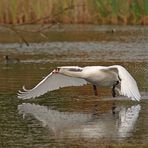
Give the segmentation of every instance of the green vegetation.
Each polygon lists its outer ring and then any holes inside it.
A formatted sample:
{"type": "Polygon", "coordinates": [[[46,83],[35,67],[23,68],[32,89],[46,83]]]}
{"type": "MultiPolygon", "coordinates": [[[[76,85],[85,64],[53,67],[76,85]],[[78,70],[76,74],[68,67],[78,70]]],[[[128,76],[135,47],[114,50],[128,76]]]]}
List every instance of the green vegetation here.
{"type": "Polygon", "coordinates": [[[100,18],[103,18],[100,20],[105,20],[105,23],[118,24],[148,24],[148,1],[146,0],[111,0],[94,0],[94,3],[95,1],[98,9],[98,12],[100,12],[100,18]]]}
{"type": "Polygon", "coordinates": [[[68,23],[85,23],[108,24],[148,24],[148,0],[20,0],[1,0],[0,3],[0,23],[12,24],[33,23],[51,23],[55,22],[68,23]],[[54,16],[56,15],[55,14],[59,13],[59,15],[54,16]],[[64,8],[70,8],[68,9],[64,10],[66,9],[64,8]],[[32,21],[34,20],[39,20],[37,21],[32,21]],[[40,18],[44,18],[45,19],[40,19],[40,18]]]}

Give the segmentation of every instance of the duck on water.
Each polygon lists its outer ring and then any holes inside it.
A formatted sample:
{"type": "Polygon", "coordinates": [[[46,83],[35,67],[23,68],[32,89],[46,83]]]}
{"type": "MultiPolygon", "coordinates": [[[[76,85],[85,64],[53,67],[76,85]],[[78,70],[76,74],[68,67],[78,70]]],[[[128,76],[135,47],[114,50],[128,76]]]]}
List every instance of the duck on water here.
{"type": "Polygon", "coordinates": [[[97,90],[97,86],[102,87],[111,87],[112,91],[112,96],[115,97],[117,92],[121,95],[125,96],[132,99],[132,100],[136,100],[139,101],[141,97],[141,96],[138,89],[137,84],[135,80],[127,70],[123,67],[119,65],[114,65],[112,66],[88,66],[84,67],[72,66],[66,66],[58,67],[55,69],[40,82],[32,89],[28,90],[23,86],[23,91],[19,91],[18,94],[18,98],[25,99],[35,98],[40,96],[46,93],[46,92],[55,90],[59,89],[63,87],[74,86],[81,86],[89,84],[93,85],[94,94],[98,96],[97,90]]]}
{"type": "Polygon", "coordinates": [[[21,61],[17,58],[13,58],[8,55],[6,55],[4,56],[5,60],[5,64],[15,64],[20,62],[21,61]]]}

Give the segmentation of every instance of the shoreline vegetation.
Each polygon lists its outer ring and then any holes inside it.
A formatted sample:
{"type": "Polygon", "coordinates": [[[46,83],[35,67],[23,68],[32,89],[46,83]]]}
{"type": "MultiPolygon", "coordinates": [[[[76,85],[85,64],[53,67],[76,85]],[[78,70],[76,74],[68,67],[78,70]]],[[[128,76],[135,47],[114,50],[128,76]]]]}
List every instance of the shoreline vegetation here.
{"type": "Polygon", "coordinates": [[[20,0],[1,0],[0,3],[0,24],[11,24],[15,25],[28,24],[52,24],[56,23],[71,24],[112,24],[121,25],[119,24],[128,25],[138,25],[136,24],[144,25],[148,25],[148,0],[20,0]]]}

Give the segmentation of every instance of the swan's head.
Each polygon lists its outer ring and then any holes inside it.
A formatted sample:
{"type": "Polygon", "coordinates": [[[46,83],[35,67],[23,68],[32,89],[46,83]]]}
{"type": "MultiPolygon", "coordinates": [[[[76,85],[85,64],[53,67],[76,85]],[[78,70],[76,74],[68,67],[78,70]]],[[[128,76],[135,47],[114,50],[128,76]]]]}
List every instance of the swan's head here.
{"type": "Polygon", "coordinates": [[[53,70],[53,73],[64,73],[69,70],[68,69],[65,65],[65,67],[58,67],[53,70]]]}
{"type": "Polygon", "coordinates": [[[61,66],[63,67],[58,67],[55,69],[54,69],[53,73],[59,73],[64,74],[70,76],[74,76],[71,74],[75,74],[82,71],[82,69],[81,69],[77,66],[61,66]]]}
{"type": "Polygon", "coordinates": [[[59,67],[58,67],[54,69],[53,72],[54,73],[59,73],[60,69],[59,67]]]}
{"type": "Polygon", "coordinates": [[[64,74],[68,72],[66,71],[69,71],[70,68],[67,66],[61,66],[63,67],[58,67],[55,69],[55,73],[60,73],[64,74]]]}

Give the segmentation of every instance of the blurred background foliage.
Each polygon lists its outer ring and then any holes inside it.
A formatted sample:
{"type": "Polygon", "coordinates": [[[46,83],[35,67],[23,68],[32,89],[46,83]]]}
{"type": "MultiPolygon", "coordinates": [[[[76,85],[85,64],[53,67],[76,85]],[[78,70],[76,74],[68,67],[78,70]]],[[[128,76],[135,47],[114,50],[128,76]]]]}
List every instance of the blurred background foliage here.
{"type": "Polygon", "coordinates": [[[3,24],[9,24],[38,23],[42,24],[58,22],[61,23],[74,23],[79,24],[77,23],[106,24],[148,24],[148,0],[0,0],[0,23],[3,24]],[[59,15],[54,16],[56,15],[54,14],[59,13],[59,15]],[[67,9],[65,11],[65,8],[69,8],[67,9]],[[32,20],[38,20],[36,21],[32,22],[34,21],[32,20]]]}

